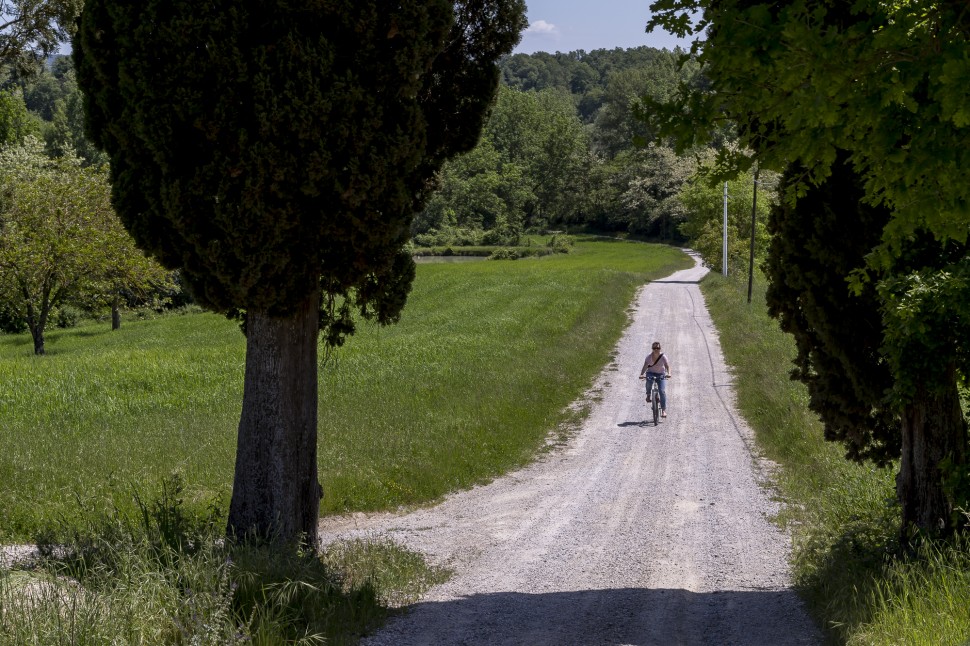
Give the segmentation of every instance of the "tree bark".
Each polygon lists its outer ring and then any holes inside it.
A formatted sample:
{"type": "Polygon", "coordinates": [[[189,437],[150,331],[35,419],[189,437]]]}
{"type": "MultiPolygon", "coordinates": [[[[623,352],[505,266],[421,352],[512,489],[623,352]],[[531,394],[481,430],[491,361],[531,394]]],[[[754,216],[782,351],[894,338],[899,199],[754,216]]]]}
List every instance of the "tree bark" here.
{"type": "Polygon", "coordinates": [[[44,332],[43,327],[36,325],[30,325],[30,329],[34,345],[34,355],[46,355],[44,332]]]}
{"type": "Polygon", "coordinates": [[[247,350],[242,415],[239,426],[234,482],[229,514],[228,534],[240,539],[317,545],[317,524],[322,488],[317,480],[317,349],[320,293],[316,293],[299,306],[293,316],[278,318],[250,309],[246,315],[247,350]]]}
{"type": "Polygon", "coordinates": [[[953,504],[944,487],[944,475],[940,468],[941,461],[947,458],[955,465],[966,465],[967,430],[961,409],[955,375],[955,365],[951,362],[946,369],[946,390],[940,393],[931,392],[921,383],[916,386],[914,401],[905,407],[902,414],[902,445],[900,470],[897,476],[897,495],[902,507],[902,519],[901,536],[905,545],[915,528],[931,536],[949,535],[955,528],[953,524],[953,504]]]}
{"type": "Polygon", "coordinates": [[[120,329],[121,325],[120,302],[120,297],[116,295],[112,301],[111,310],[112,331],[120,329]]]}
{"type": "Polygon", "coordinates": [[[44,331],[45,330],[50,308],[46,301],[42,305],[39,312],[35,309],[28,298],[27,301],[27,324],[30,331],[34,345],[34,355],[46,355],[44,331]]]}

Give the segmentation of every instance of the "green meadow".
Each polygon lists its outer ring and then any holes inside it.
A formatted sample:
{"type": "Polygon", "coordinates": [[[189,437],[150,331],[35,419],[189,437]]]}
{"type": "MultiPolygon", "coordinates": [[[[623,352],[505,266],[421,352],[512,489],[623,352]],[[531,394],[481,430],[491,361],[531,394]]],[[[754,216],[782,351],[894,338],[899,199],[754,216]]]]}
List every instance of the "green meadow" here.
{"type": "MultiPolygon", "coordinates": [[[[320,355],[319,470],[325,493],[320,510],[325,514],[384,509],[429,502],[450,491],[480,483],[528,461],[557,433],[567,433],[571,421],[567,406],[581,394],[604,364],[627,319],[626,309],[638,285],[691,264],[677,249],[633,242],[581,239],[571,253],[516,260],[421,265],[401,323],[383,328],[364,323],[344,347],[320,355]]],[[[219,515],[228,507],[241,402],[245,344],[237,324],[214,314],[194,313],[128,321],[115,333],[103,322],[49,332],[46,357],[34,357],[28,335],[0,335],[0,522],[0,542],[28,541],[54,527],[78,527],[107,513],[137,512],[137,500],[175,474],[184,485],[181,495],[185,507],[219,515]]]]}

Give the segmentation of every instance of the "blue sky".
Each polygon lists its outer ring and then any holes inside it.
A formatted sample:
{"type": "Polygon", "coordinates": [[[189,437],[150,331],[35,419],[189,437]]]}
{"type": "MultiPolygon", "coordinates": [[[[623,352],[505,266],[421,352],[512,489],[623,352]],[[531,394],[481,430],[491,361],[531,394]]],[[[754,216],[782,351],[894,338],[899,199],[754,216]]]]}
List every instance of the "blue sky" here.
{"type": "Polygon", "coordinates": [[[567,52],[581,49],[588,51],[595,49],[629,48],[643,46],[671,49],[677,45],[689,48],[689,41],[680,40],[669,34],[658,30],[648,34],[644,30],[650,14],[648,7],[653,0],[527,0],[529,25],[514,53],[555,52],[567,52]]]}

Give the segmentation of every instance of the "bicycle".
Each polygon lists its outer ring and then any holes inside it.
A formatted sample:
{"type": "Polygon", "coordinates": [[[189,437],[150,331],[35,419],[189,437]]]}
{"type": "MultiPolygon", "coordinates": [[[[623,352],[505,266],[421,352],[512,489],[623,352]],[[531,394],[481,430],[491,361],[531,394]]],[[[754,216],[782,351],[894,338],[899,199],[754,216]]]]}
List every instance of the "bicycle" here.
{"type": "MultiPolygon", "coordinates": [[[[652,379],[651,388],[648,394],[648,399],[651,404],[653,420],[655,426],[659,425],[660,415],[660,407],[659,384],[660,380],[669,378],[664,374],[656,376],[657,378],[652,379]]],[[[640,376],[640,379],[646,379],[646,376],[640,376]]]]}

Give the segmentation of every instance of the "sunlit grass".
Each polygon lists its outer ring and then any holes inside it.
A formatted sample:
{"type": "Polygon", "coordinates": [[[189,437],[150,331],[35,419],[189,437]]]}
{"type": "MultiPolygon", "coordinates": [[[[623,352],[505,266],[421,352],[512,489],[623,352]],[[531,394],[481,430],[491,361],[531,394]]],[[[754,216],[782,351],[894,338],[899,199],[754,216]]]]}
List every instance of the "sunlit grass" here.
{"type": "MultiPolygon", "coordinates": [[[[631,242],[579,242],[573,253],[532,259],[421,266],[401,323],[384,329],[363,324],[357,335],[321,364],[319,468],[325,495],[321,508],[325,513],[389,508],[431,500],[449,491],[475,484],[529,460],[566,415],[566,406],[581,393],[604,364],[627,319],[625,311],[637,285],[690,263],[677,249],[631,242]]],[[[0,482],[0,541],[27,540],[54,524],[76,523],[108,504],[131,505],[130,489],[150,487],[172,472],[184,473],[187,505],[225,504],[229,497],[241,400],[245,345],[237,324],[209,313],[127,322],[115,333],[106,323],[50,332],[45,357],[34,357],[28,335],[0,335],[0,482]]]]}
{"type": "MultiPolygon", "coordinates": [[[[0,569],[0,644],[350,644],[449,574],[387,540],[328,544],[319,555],[227,545],[221,538],[230,490],[244,366],[244,340],[235,323],[207,313],[128,322],[116,333],[103,324],[50,332],[47,357],[34,357],[28,336],[0,336],[0,542],[37,540],[51,547],[48,560],[24,570],[0,569]],[[163,492],[152,499],[143,494],[160,484],[163,492]]],[[[382,329],[364,325],[347,345],[321,361],[320,471],[325,493],[324,512],[381,509],[422,502],[487,479],[529,460],[573,413],[566,411],[605,363],[627,319],[628,302],[639,284],[691,264],[677,249],[622,242],[582,242],[571,254],[528,260],[421,266],[401,325],[382,329]]]]}
{"type": "Polygon", "coordinates": [[[736,382],[740,409],[755,431],[765,454],[781,466],[776,474],[777,492],[788,505],[778,520],[790,527],[794,539],[793,572],[797,585],[832,643],[879,645],[963,645],[970,642],[970,554],[966,542],[946,545],[924,545],[918,555],[902,555],[896,542],[899,513],[894,494],[895,468],[880,469],[846,460],[840,445],[824,442],[820,420],[807,409],[807,393],[803,385],[788,379],[796,349],[790,336],[783,334],[765,310],[763,277],[759,277],[751,306],[746,303],[746,285],[711,274],[701,285],[719,333],[727,361],[740,377],[736,382]]]}
{"type": "Polygon", "coordinates": [[[0,336],[0,417],[5,431],[0,435],[0,478],[5,484],[0,495],[0,539],[26,538],[39,529],[83,514],[87,501],[129,497],[130,488],[179,470],[190,475],[195,494],[207,496],[225,491],[226,462],[232,458],[235,422],[239,415],[245,345],[235,324],[208,313],[126,323],[120,331],[112,333],[107,325],[89,325],[69,330],[55,330],[49,334],[47,357],[34,357],[24,336],[0,336]]]}

